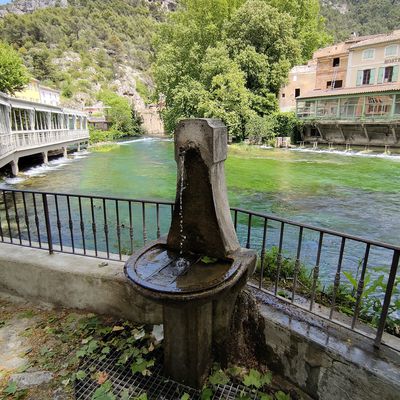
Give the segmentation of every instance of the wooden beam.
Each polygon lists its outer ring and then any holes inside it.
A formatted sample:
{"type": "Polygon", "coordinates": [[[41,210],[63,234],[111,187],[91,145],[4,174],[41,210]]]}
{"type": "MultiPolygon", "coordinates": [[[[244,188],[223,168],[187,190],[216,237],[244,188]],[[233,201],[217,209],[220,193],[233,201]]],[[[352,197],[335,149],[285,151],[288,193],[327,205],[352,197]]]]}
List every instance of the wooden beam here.
{"type": "Polygon", "coordinates": [[[319,133],[321,138],[324,139],[322,132],[318,124],[315,124],[316,127],[319,133]]]}
{"type": "Polygon", "coordinates": [[[396,135],[396,130],[394,125],[391,125],[390,128],[391,131],[395,142],[399,141],[398,140],[397,133],[396,135]]]}
{"type": "Polygon", "coordinates": [[[367,128],[365,124],[361,124],[361,126],[367,139],[368,139],[369,142],[370,140],[370,138],[368,133],[367,128]]]}
{"type": "Polygon", "coordinates": [[[346,140],[346,138],[343,131],[342,126],[340,124],[336,124],[336,127],[340,132],[343,139],[344,140],[346,140]]]}

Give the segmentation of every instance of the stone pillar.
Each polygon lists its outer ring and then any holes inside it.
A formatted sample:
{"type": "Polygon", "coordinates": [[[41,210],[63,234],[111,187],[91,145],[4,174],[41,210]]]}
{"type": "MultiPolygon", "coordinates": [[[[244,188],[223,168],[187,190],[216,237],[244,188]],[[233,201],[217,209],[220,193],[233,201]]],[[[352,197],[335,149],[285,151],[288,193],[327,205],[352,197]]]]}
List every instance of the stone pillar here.
{"type": "Polygon", "coordinates": [[[67,158],[68,154],[67,147],[64,147],[62,148],[63,152],[63,157],[66,158],[67,158]]]}
{"type": "Polygon", "coordinates": [[[17,157],[15,160],[11,161],[11,165],[12,173],[13,176],[17,176],[19,173],[19,167],[18,163],[19,159],[17,157]]]}
{"type": "Polygon", "coordinates": [[[212,329],[212,301],[195,304],[189,302],[178,306],[168,305],[164,305],[163,310],[164,332],[164,367],[166,375],[182,383],[195,388],[201,388],[208,373],[211,363],[212,329]]]}
{"type": "Polygon", "coordinates": [[[47,165],[48,163],[48,152],[46,151],[44,152],[42,152],[43,159],[43,163],[47,165]]]}
{"type": "Polygon", "coordinates": [[[78,143],[77,147],[77,151],[80,152],[81,150],[81,143],[78,143]]]}

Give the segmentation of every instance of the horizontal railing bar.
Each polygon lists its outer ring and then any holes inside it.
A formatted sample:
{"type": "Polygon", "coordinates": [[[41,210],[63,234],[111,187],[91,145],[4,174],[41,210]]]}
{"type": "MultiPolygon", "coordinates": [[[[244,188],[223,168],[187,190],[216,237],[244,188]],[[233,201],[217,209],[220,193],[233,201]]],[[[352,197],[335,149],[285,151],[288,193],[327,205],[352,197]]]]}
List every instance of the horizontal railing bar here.
{"type": "Polygon", "coordinates": [[[102,199],[113,201],[128,201],[136,203],[161,204],[159,205],[173,205],[175,202],[170,201],[151,199],[140,199],[124,198],[109,196],[87,195],[83,194],[79,194],[60,192],[48,192],[27,190],[23,190],[1,187],[0,186],[0,190],[6,192],[11,192],[33,194],[41,195],[42,194],[46,194],[52,196],[67,196],[79,198],[93,199],[104,200],[102,199]]]}
{"type": "MultiPolygon", "coordinates": [[[[293,226],[318,232],[359,242],[395,251],[400,251],[400,246],[395,245],[375,240],[352,235],[326,228],[320,228],[315,226],[294,221],[264,213],[251,211],[236,207],[232,207],[230,211],[239,212],[245,214],[267,219],[273,221],[286,224],[293,226]]],[[[2,187],[0,191],[42,195],[44,193],[53,196],[67,196],[79,198],[117,201],[130,201],[134,203],[144,203],[149,204],[172,205],[176,204],[172,201],[151,199],[136,199],[120,197],[91,195],[56,192],[49,192],[26,190],[22,190],[2,187]]]]}
{"type": "Polygon", "coordinates": [[[253,216],[264,218],[278,222],[298,227],[302,227],[305,229],[311,230],[334,236],[341,237],[351,240],[363,243],[369,244],[372,246],[382,247],[391,250],[396,251],[400,251],[400,246],[398,246],[378,241],[372,239],[364,238],[349,234],[333,230],[326,228],[321,228],[307,224],[297,222],[283,218],[270,215],[258,212],[249,211],[244,209],[234,207],[230,210],[239,212],[245,214],[250,214],[253,216]]]}

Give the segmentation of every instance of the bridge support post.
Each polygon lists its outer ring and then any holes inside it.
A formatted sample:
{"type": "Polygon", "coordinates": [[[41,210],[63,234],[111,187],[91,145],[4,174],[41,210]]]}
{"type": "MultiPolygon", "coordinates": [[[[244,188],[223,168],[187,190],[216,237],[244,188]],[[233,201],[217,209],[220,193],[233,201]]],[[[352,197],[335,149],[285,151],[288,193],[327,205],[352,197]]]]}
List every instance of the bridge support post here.
{"type": "Polygon", "coordinates": [[[81,143],[78,143],[77,147],[77,151],[80,152],[81,150],[81,143]]]}
{"type": "Polygon", "coordinates": [[[62,148],[63,152],[63,157],[66,158],[67,158],[68,154],[67,147],[64,147],[62,148]]]}
{"type": "Polygon", "coordinates": [[[11,161],[11,165],[12,173],[13,176],[17,176],[19,173],[19,167],[18,163],[19,159],[18,158],[15,160],[11,161]]]}
{"type": "Polygon", "coordinates": [[[43,159],[43,163],[47,165],[48,163],[48,152],[46,151],[44,152],[42,152],[43,159]]]}

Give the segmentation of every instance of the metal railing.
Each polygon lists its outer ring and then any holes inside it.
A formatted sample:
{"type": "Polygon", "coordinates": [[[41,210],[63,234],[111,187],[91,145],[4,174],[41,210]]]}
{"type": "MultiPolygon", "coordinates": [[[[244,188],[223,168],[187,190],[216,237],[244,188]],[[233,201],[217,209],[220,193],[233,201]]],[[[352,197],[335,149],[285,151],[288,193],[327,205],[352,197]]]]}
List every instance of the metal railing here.
{"type": "MultiPolygon", "coordinates": [[[[326,319],[373,339],[376,346],[381,344],[384,332],[399,321],[400,281],[398,270],[400,247],[384,243],[292,221],[261,213],[232,207],[232,218],[242,247],[256,249],[260,256],[253,284],[259,289],[326,319]],[[369,326],[359,321],[370,322],[369,326]]],[[[167,233],[170,225],[174,204],[168,201],[130,199],[73,194],[15,190],[3,188],[0,192],[0,242],[54,251],[122,261],[147,242],[167,233]]]]}

